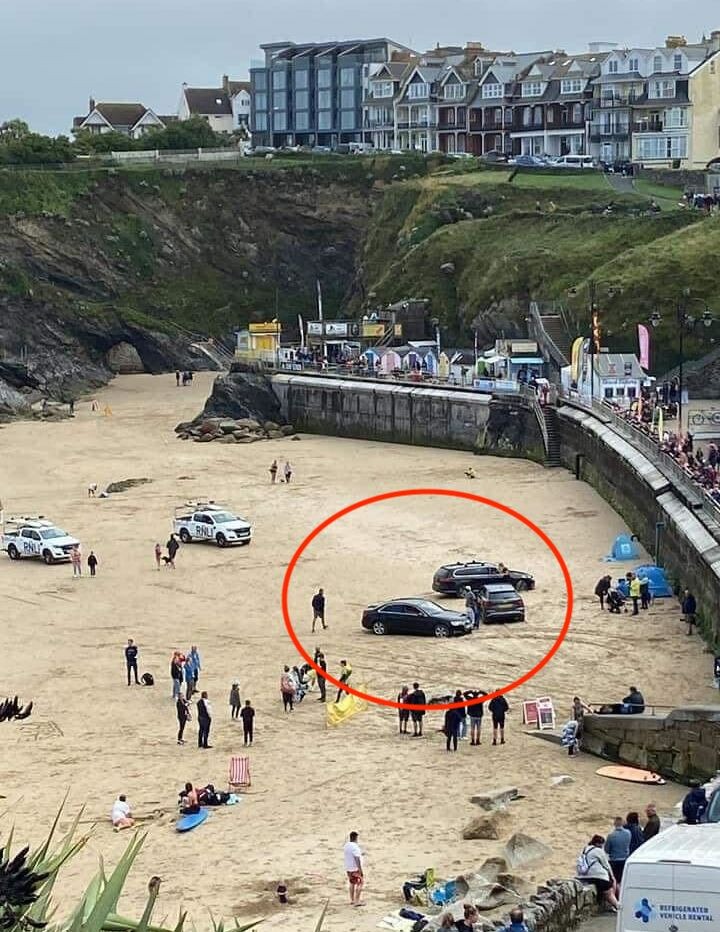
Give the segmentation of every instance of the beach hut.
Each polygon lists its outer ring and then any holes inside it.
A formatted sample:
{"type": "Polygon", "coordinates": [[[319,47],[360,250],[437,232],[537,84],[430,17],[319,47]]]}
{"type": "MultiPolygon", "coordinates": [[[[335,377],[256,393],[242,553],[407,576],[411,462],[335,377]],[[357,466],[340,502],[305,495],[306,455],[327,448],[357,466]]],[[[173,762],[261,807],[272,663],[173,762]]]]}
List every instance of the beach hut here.
{"type": "Polygon", "coordinates": [[[381,356],[377,349],[369,348],[361,354],[366,361],[368,370],[374,370],[380,367],[381,356]]]}
{"type": "Polygon", "coordinates": [[[450,374],[450,359],[445,352],[441,352],[438,363],[438,374],[441,379],[447,379],[450,374]]]}
{"type": "Polygon", "coordinates": [[[389,375],[393,373],[393,371],[402,367],[402,359],[398,352],[392,349],[388,349],[381,355],[379,367],[382,372],[389,375]]]}

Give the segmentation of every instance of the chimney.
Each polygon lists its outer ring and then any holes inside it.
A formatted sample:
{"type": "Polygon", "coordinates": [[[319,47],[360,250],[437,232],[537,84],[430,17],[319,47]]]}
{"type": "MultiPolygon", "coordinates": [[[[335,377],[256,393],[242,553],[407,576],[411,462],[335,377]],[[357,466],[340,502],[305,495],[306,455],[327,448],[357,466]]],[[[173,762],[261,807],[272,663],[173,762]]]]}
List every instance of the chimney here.
{"type": "Polygon", "coordinates": [[[687,46],[687,40],[685,36],[679,35],[673,36],[667,36],[665,45],[667,49],[673,49],[687,46]]]}
{"type": "Polygon", "coordinates": [[[720,51],[720,30],[713,30],[710,35],[710,42],[712,51],[720,51]]]}
{"type": "Polygon", "coordinates": [[[222,86],[225,93],[229,95],[229,76],[227,75],[223,75],[222,80],[222,86]]]}
{"type": "Polygon", "coordinates": [[[91,113],[95,109],[96,103],[95,99],[91,96],[89,99],[89,111],[87,112],[91,113]]]}

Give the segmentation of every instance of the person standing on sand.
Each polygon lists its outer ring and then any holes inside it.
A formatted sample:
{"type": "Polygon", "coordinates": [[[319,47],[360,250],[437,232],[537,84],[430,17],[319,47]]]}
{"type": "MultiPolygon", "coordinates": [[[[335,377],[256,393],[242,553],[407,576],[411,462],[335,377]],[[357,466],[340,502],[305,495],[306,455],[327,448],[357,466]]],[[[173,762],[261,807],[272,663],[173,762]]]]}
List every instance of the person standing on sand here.
{"type": "Polygon", "coordinates": [[[181,696],[178,696],[176,707],[178,722],[178,726],[177,745],[185,745],[183,737],[184,730],[186,725],[191,719],[191,714],[188,700],[181,696]]]}
{"type": "Polygon", "coordinates": [[[88,568],[89,566],[90,576],[93,577],[96,575],[96,570],[98,563],[97,557],[92,550],[91,550],[87,560],[88,568]]]}
{"type": "Polygon", "coordinates": [[[287,460],[284,466],[284,473],[285,483],[290,484],[293,472],[291,465],[287,460]]]}
{"type": "Polygon", "coordinates": [[[278,469],[278,464],[277,459],[274,459],[269,468],[270,475],[272,484],[276,484],[277,475],[278,469]]]}
{"type": "Polygon", "coordinates": [[[241,697],[238,683],[234,682],[231,687],[229,698],[229,703],[231,710],[231,719],[235,720],[239,717],[241,705],[241,697]]]}
{"type": "MultiPolygon", "coordinates": [[[[459,739],[463,740],[467,740],[467,710],[464,706],[455,710],[458,712],[460,720],[458,735],[459,739]]],[[[453,701],[454,702],[464,702],[464,697],[461,690],[457,689],[453,701]]]]}
{"type": "Polygon", "coordinates": [[[250,700],[246,699],[245,704],[240,714],[242,719],[244,743],[245,746],[253,744],[254,723],[255,711],[251,704],[250,700]]]}
{"type": "Polygon", "coordinates": [[[208,699],[208,692],[202,691],[200,700],[197,702],[198,724],[198,747],[204,749],[208,749],[212,747],[208,743],[212,720],[212,708],[208,699]]]}
{"type": "MultiPolygon", "coordinates": [[[[408,734],[408,724],[410,716],[410,708],[398,708],[399,728],[399,734],[408,734]]],[[[409,696],[409,686],[403,686],[400,692],[397,696],[397,702],[399,703],[406,704],[409,696]]]]}
{"type": "Polygon", "coordinates": [[[82,574],[82,556],[79,545],[77,545],[72,548],[70,555],[73,572],[73,577],[80,577],[82,574]]]}
{"type": "Polygon", "coordinates": [[[175,570],[175,558],[180,546],[173,532],[167,542],[168,560],[169,565],[175,570]]]}
{"type": "Polygon", "coordinates": [[[289,667],[285,665],[284,670],[281,676],[280,685],[283,707],[285,712],[293,711],[293,706],[295,691],[295,685],[291,676],[289,667]]]}
{"type": "Polygon", "coordinates": [[[352,831],[349,835],[349,839],[343,847],[343,860],[349,883],[350,903],[353,907],[364,905],[359,901],[364,884],[363,854],[358,842],[358,832],[352,831]]]}
{"type": "MultiPolygon", "coordinates": [[[[344,659],[340,661],[340,674],[339,679],[342,684],[346,684],[348,681],[352,673],[352,668],[348,662],[344,659]]],[[[340,687],[337,692],[336,703],[340,701],[341,695],[347,691],[340,687]]]]}
{"type": "Polygon", "coordinates": [[[493,739],[492,744],[497,745],[498,732],[500,737],[500,744],[505,744],[504,731],[506,714],[509,710],[509,706],[505,697],[501,694],[493,698],[489,703],[489,709],[492,715],[493,731],[493,739]]]}
{"type": "MultiPolygon", "coordinates": [[[[476,701],[467,706],[467,712],[470,724],[470,732],[471,746],[479,746],[481,743],[481,730],[482,720],[484,713],[484,703],[476,701]]],[[[466,699],[477,699],[484,694],[477,691],[469,691],[464,694],[466,699]]]]}
{"type": "MultiPolygon", "coordinates": [[[[319,673],[317,675],[317,683],[320,694],[320,696],[317,701],[322,702],[326,702],[326,680],[324,676],[319,673]]],[[[315,662],[320,669],[325,672],[327,671],[327,663],[325,659],[324,653],[317,649],[314,658],[315,662]]]]}
{"type": "Polygon", "coordinates": [[[190,665],[195,686],[197,687],[200,672],[202,668],[201,665],[201,660],[198,649],[196,645],[191,645],[191,648],[187,656],[187,662],[190,665]]]}
{"type": "Polygon", "coordinates": [[[196,690],[196,685],[193,673],[193,669],[190,663],[189,659],[187,659],[183,669],[186,692],[186,699],[189,701],[196,690]]]}
{"type": "Polygon", "coordinates": [[[660,820],[657,814],[655,803],[649,803],[646,808],[646,822],[643,828],[643,836],[645,842],[659,833],[661,826],[660,820]]]}
{"type": "Polygon", "coordinates": [[[444,733],[446,737],[446,750],[450,753],[452,744],[452,750],[457,752],[461,718],[461,709],[452,708],[446,710],[444,718],[444,733]]]}
{"type": "Polygon", "coordinates": [[[181,375],[179,370],[176,370],[175,373],[176,383],[176,387],[180,387],[180,383],[181,375]]]}
{"type": "Polygon", "coordinates": [[[158,572],[161,568],[162,552],[162,548],[159,542],[156,542],[154,553],[156,565],[158,572]]]}
{"type": "Polygon", "coordinates": [[[315,633],[315,628],[318,618],[321,622],[323,630],[327,628],[325,621],[325,606],[326,602],[323,588],[319,588],[318,592],[312,597],[311,605],[313,612],[312,629],[311,633],[315,633]]]}
{"type": "MultiPolygon", "coordinates": [[[[425,713],[424,709],[410,709],[413,726],[413,737],[422,737],[423,731],[423,720],[425,713]]],[[[426,705],[426,696],[424,692],[420,687],[419,683],[415,682],[413,685],[413,690],[408,696],[406,700],[410,706],[426,705]]]]}
{"type": "Polygon", "coordinates": [[[134,683],[139,686],[137,659],[138,653],[138,648],[131,637],[127,642],[124,652],[125,656],[127,675],[127,685],[131,686],[131,674],[134,674],[134,683]]]}
{"type": "Polygon", "coordinates": [[[172,682],[172,697],[175,701],[180,697],[183,678],[183,662],[180,653],[175,651],[172,657],[170,667],[170,674],[172,682]]]}

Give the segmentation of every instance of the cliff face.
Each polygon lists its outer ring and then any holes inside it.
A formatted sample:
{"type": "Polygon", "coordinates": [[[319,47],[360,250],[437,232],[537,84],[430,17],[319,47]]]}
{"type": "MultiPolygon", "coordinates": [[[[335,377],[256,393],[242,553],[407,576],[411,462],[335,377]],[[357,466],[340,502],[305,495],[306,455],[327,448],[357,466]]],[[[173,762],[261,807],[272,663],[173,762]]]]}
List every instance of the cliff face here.
{"type": "Polygon", "coordinates": [[[138,353],[139,367],[152,372],[182,367],[208,368],[208,359],[189,350],[193,333],[222,335],[252,319],[272,318],[278,306],[285,321],[315,310],[317,279],[322,282],[326,310],[332,315],[344,300],[354,279],[356,250],[365,233],[369,212],[369,180],[363,175],[329,180],[313,169],[272,172],[201,171],[182,174],[145,170],[103,174],[0,173],[0,359],[28,361],[26,383],[58,396],[73,394],[80,386],[107,381],[116,359],[130,357],[113,348],[126,343],[138,353]]]}

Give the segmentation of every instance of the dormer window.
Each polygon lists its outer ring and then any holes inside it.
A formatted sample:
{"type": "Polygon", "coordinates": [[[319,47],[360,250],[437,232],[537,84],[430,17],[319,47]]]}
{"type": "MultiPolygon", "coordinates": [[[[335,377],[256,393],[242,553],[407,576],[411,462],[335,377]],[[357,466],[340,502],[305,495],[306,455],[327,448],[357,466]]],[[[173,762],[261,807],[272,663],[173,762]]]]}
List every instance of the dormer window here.
{"type": "Polygon", "coordinates": [[[611,59],[608,63],[608,73],[613,74],[617,74],[619,69],[619,62],[615,59],[611,59]]]}
{"type": "Polygon", "coordinates": [[[464,95],[464,85],[459,83],[447,83],[443,89],[443,96],[445,100],[456,100],[461,99],[464,95]]]}
{"type": "Polygon", "coordinates": [[[655,55],[653,61],[653,70],[656,74],[663,71],[663,61],[661,55],[655,55]]]}
{"type": "Polygon", "coordinates": [[[636,57],[628,59],[628,72],[639,72],[639,59],[636,57]]]}
{"type": "Polygon", "coordinates": [[[375,98],[388,98],[393,96],[393,81],[375,81],[371,83],[372,95],[375,98]]]}
{"type": "Polygon", "coordinates": [[[683,59],[681,54],[675,54],[673,61],[673,69],[678,72],[682,71],[683,65],[683,59]]]}
{"type": "Polygon", "coordinates": [[[583,89],[583,83],[582,79],[570,78],[566,78],[561,81],[561,94],[575,94],[582,93],[583,89]]]}
{"type": "Polygon", "coordinates": [[[489,82],[482,85],[482,99],[495,99],[503,97],[503,85],[499,83],[493,83],[489,82]]]}
{"type": "Polygon", "coordinates": [[[429,97],[429,84],[425,82],[417,82],[408,86],[407,94],[408,98],[415,99],[424,99],[429,97]]]}
{"type": "Polygon", "coordinates": [[[529,81],[522,84],[522,95],[525,97],[538,97],[543,95],[543,84],[539,81],[529,81]]]}

